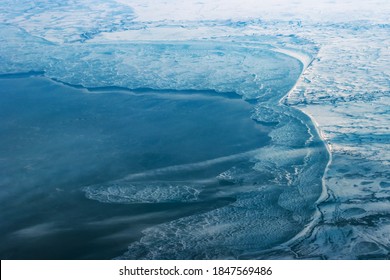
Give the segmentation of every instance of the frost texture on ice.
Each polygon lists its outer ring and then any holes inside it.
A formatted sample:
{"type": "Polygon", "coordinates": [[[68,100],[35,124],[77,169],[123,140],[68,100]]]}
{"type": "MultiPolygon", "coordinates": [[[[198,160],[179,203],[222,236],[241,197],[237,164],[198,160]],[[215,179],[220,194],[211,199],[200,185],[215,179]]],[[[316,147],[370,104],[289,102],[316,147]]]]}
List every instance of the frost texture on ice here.
{"type": "Polygon", "coordinates": [[[316,226],[309,237],[293,247],[299,256],[337,259],[342,258],[388,258],[390,241],[388,230],[390,223],[389,190],[383,187],[390,179],[389,169],[390,165],[390,119],[389,115],[390,97],[390,24],[372,24],[368,22],[356,22],[347,24],[330,24],[323,26],[315,26],[314,30],[302,31],[302,36],[309,36],[322,45],[316,59],[304,74],[295,90],[286,98],[286,103],[297,106],[304,112],[312,116],[319,126],[325,139],[330,147],[333,159],[325,178],[329,198],[318,206],[323,216],[321,223],[316,226]]]}
{"type": "Polygon", "coordinates": [[[0,8],[2,12],[0,15],[0,22],[20,27],[28,33],[52,42],[61,43],[83,42],[92,38],[102,32],[111,32],[130,29],[132,28],[132,21],[135,17],[132,9],[128,6],[122,5],[112,0],[105,1],[87,0],[78,1],[72,0],[57,1],[47,0],[32,1],[26,0],[21,0],[13,1],[5,0],[0,2],[0,8]]]}
{"type": "Polygon", "coordinates": [[[42,39],[33,37],[21,30],[7,26],[3,26],[0,31],[1,36],[8,42],[0,51],[0,56],[4,62],[0,66],[0,73],[13,73],[34,71],[44,71],[46,76],[70,84],[89,88],[100,87],[121,87],[131,89],[149,88],[153,89],[198,90],[210,89],[220,92],[235,92],[247,99],[255,99],[261,96],[280,98],[283,93],[288,90],[286,86],[294,77],[290,70],[279,66],[287,64],[299,68],[299,63],[282,53],[269,51],[269,48],[248,43],[244,45],[236,43],[224,42],[200,42],[196,41],[178,42],[134,42],[126,44],[100,44],[52,45],[42,39]],[[46,44],[43,50],[41,44],[46,44]]]}

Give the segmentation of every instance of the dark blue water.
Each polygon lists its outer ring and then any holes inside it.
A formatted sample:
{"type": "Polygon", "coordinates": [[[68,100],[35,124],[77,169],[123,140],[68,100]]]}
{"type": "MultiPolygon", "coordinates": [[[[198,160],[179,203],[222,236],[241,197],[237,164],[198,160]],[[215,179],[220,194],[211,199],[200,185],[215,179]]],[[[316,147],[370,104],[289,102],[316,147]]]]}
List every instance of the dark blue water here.
{"type": "Polygon", "coordinates": [[[130,243],[140,239],[142,229],[185,217],[207,212],[233,203],[237,199],[231,193],[221,194],[221,190],[234,183],[216,178],[222,172],[234,166],[247,167],[252,151],[269,144],[268,132],[273,128],[263,126],[250,118],[253,107],[248,103],[232,95],[212,92],[161,91],[145,90],[140,92],[122,91],[111,89],[90,92],[84,89],[65,86],[42,77],[3,77],[0,81],[0,154],[0,258],[5,259],[108,259],[122,254],[130,243]]]}

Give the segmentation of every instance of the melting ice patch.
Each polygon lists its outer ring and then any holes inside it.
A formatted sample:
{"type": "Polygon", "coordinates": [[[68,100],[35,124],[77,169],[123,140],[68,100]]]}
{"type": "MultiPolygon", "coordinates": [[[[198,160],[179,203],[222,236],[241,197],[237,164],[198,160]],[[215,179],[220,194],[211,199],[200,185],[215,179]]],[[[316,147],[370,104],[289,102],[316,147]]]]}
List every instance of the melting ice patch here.
{"type": "Polygon", "coordinates": [[[291,213],[278,205],[276,200],[280,191],[274,187],[274,191],[262,192],[257,191],[241,194],[236,202],[228,206],[205,213],[176,220],[172,222],[153,227],[144,231],[141,240],[130,245],[128,252],[119,258],[140,259],[221,259],[239,258],[241,254],[257,251],[279,243],[295,233],[294,229],[303,226],[300,222],[295,221],[291,213]]]}
{"type": "Polygon", "coordinates": [[[200,185],[196,185],[191,183],[187,184],[179,183],[155,182],[148,182],[138,183],[123,181],[117,181],[119,182],[107,184],[109,186],[88,186],[83,189],[87,198],[99,201],[105,203],[154,203],[177,202],[189,202],[198,200],[198,197],[204,186],[200,185]]]}

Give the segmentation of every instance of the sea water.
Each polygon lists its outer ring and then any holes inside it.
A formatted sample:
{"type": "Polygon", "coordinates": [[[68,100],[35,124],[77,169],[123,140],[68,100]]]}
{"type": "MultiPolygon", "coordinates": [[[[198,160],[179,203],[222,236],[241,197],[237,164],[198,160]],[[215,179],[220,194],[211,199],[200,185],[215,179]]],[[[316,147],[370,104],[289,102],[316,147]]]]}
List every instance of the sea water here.
{"type": "Polygon", "coordinates": [[[6,258],[102,258],[113,257],[126,247],[131,240],[138,238],[145,227],[216,208],[234,201],[234,196],[215,196],[217,186],[211,179],[231,166],[245,162],[249,157],[250,152],[267,144],[269,128],[255,123],[251,118],[251,105],[239,98],[211,92],[160,91],[146,90],[136,93],[129,91],[116,91],[91,92],[62,85],[41,77],[0,79],[1,105],[0,137],[1,171],[1,212],[3,217],[1,227],[1,255],[6,258]],[[96,194],[93,187],[88,187],[88,197],[84,197],[83,186],[97,185],[138,173],[146,173],[128,184],[131,188],[121,190],[128,195],[121,198],[120,193],[105,196],[96,194]]]}
{"type": "MultiPolygon", "coordinates": [[[[303,67],[295,58],[264,49],[193,43],[185,44],[117,46],[129,56],[142,53],[145,60],[152,61],[135,78],[107,73],[107,79],[87,78],[91,75],[102,76],[111,60],[100,60],[101,68],[75,68],[69,73],[58,69],[62,64],[49,63],[44,71],[1,75],[0,83],[0,190],[1,240],[0,253],[3,259],[98,259],[117,258],[140,259],[180,259],[249,258],[265,256],[306,228],[316,211],[316,202],[322,192],[322,175],[328,158],[325,147],[309,118],[295,109],[279,104],[279,100],[295,83],[303,67]],[[200,63],[206,53],[215,63],[207,67],[187,68],[192,60],[200,63]],[[262,74],[251,75],[238,69],[245,64],[262,74]],[[76,81],[91,85],[95,81],[94,87],[79,86],[76,81]],[[243,80],[240,75],[252,76],[243,80]],[[214,75],[212,65],[218,68],[214,75]],[[110,80],[110,86],[103,85],[110,80]]],[[[112,49],[116,46],[103,46],[112,49]]]]}

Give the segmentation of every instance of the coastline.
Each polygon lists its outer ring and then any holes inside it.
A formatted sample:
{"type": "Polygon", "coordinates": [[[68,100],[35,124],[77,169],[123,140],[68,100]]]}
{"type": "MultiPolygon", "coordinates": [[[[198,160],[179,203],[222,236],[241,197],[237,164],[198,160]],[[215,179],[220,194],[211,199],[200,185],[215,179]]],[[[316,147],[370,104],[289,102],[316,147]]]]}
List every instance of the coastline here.
{"type": "Polygon", "coordinates": [[[293,244],[305,238],[314,228],[321,220],[323,215],[319,207],[319,204],[325,201],[329,197],[328,190],[326,186],[326,176],[329,170],[329,168],[332,162],[332,149],[330,143],[325,139],[324,135],[319,126],[316,120],[308,113],[303,108],[296,106],[283,104],[288,97],[296,88],[300,83],[301,78],[307,69],[311,65],[315,58],[315,57],[305,53],[290,49],[283,49],[279,48],[274,50],[276,51],[290,56],[300,61],[303,65],[301,73],[293,87],[279,100],[279,105],[287,106],[295,109],[301,112],[307,116],[311,121],[319,137],[323,142],[328,154],[328,161],[321,179],[322,183],[322,192],[315,203],[316,205],[316,211],[313,216],[313,218],[305,228],[295,236],[289,240],[275,247],[284,248],[289,247],[293,244]]]}

